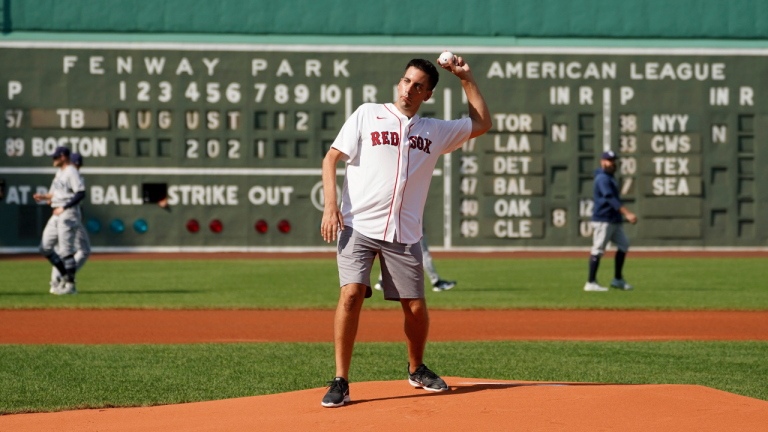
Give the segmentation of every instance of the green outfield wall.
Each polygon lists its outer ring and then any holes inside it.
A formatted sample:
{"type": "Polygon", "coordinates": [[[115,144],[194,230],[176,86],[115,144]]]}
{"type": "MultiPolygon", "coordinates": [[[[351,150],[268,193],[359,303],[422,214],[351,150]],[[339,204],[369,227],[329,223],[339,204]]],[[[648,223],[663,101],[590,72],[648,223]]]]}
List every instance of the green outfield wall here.
{"type": "Polygon", "coordinates": [[[326,1],[292,0],[271,1],[263,0],[66,0],[3,0],[2,5],[3,31],[182,33],[237,34],[385,35],[464,36],[559,37],[752,39],[768,37],[768,3],[760,0],[654,0],[636,1],[596,0],[429,0],[415,1],[393,0],[379,2],[348,0],[326,1]]]}
{"type": "MultiPolygon", "coordinates": [[[[32,194],[46,191],[54,174],[49,155],[60,144],[84,154],[87,191],[83,220],[97,251],[327,250],[317,231],[322,214],[321,161],[344,121],[362,103],[390,103],[403,66],[413,57],[435,58],[444,48],[466,57],[487,100],[494,121],[492,130],[437,162],[424,215],[426,235],[432,245],[452,250],[587,249],[591,239],[592,173],[606,148],[619,153],[618,179],[625,204],[640,216],[639,224],[626,227],[634,248],[768,248],[768,158],[768,52],[766,15],[763,1],[657,2],[556,1],[376,3],[363,2],[127,1],[25,1],[2,1],[5,34],[0,37],[0,144],[0,252],[34,252],[51,208],[33,203],[32,194]]],[[[432,99],[422,106],[421,116],[452,120],[467,115],[466,99],[458,80],[445,73],[432,99]]],[[[338,167],[338,185],[343,181],[343,166],[338,167]]]]}

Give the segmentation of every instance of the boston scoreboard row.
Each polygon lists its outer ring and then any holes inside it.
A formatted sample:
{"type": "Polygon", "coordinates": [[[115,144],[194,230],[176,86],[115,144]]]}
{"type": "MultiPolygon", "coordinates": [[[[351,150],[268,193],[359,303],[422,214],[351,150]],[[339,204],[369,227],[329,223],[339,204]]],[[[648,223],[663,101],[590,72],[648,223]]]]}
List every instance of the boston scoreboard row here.
{"type": "MultiPolygon", "coordinates": [[[[768,222],[757,217],[768,203],[766,139],[766,118],[768,58],[761,52],[696,49],[529,48],[341,46],[141,44],[4,42],[0,49],[6,67],[1,70],[3,123],[0,127],[4,147],[0,155],[0,185],[2,189],[0,247],[3,251],[33,249],[51,209],[33,202],[32,194],[46,190],[55,172],[49,156],[61,144],[85,156],[82,172],[88,188],[83,217],[95,247],[165,249],[256,250],[261,247],[322,247],[318,227],[323,210],[320,162],[346,119],[360,104],[393,102],[405,64],[414,56],[433,60],[446,48],[466,58],[493,115],[493,129],[437,163],[424,215],[427,239],[436,247],[469,248],[578,247],[590,244],[593,177],[601,153],[609,148],[619,154],[617,176],[624,204],[639,216],[639,224],[625,227],[635,246],[766,246],[768,222]]],[[[466,99],[458,79],[444,71],[432,98],[422,106],[421,117],[453,119],[468,115],[466,99]]],[[[338,185],[343,183],[343,167],[339,165],[338,185]]]]}

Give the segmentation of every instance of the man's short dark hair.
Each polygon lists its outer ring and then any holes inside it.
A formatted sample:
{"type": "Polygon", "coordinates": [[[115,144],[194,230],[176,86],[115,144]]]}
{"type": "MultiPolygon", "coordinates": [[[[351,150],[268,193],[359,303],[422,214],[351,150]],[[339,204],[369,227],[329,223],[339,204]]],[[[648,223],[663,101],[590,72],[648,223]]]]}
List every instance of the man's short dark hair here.
{"type": "Polygon", "coordinates": [[[439,74],[436,68],[429,60],[423,59],[413,59],[406,65],[405,71],[412,67],[414,67],[422,71],[428,75],[430,80],[431,86],[428,90],[431,91],[435,88],[439,80],[439,74]]]}

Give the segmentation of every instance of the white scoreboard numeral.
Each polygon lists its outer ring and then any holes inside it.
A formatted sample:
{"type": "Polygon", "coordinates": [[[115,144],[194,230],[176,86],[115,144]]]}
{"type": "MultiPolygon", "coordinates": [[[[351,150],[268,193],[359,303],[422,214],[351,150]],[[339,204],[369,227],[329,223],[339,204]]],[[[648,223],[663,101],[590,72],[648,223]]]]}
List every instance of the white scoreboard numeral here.
{"type": "Polygon", "coordinates": [[[582,199],[579,203],[579,217],[592,217],[594,202],[590,199],[582,199]]]}
{"type": "Polygon", "coordinates": [[[277,84],[275,88],[274,100],[279,104],[283,104],[287,103],[289,99],[289,95],[288,86],[284,84],[277,84]]]}
{"type": "Polygon", "coordinates": [[[308,101],[310,95],[309,88],[304,84],[298,84],[294,89],[295,102],[299,104],[303,104],[308,101]]]}
{"type": "Polygon", "coordinates": [[[620,116],[620,132],[625,133],[633,133],[637,131],[637,118],[635,114],[624,114],[620,116]]]}
{"type": "Polygon", "coordinates": [[[199,143],[196,139],[188,139],[186,142],[187,146],[186,157],[191,159],[195,159],[199,157],[198,153],[199,143]]]}
{"type": "Polygon", "coordinates": [[[620,135],[620,153],[635,153],[637,150],[637,140],[635,136],[631,135],[620,135]]]}
{"type": "Polygon", "coordinates": [[[231,139],[227,141],[228,147],[228,158],[233,159],[239,159],[240,157],[240,140],[231,139]]]}
{"type": "Polygon", "coordinates": [[[637,165],[635,157],[624,157],[620,159],[620,171],[622,175],[633,175],[636,173],[636,169],[637,165]]]}
{"type": "Polygon", "coordinates": [[[220,91],[220,87],[219,83],[215,82],[211,82],[206,84],[206,91],[207,95],[206,100],[210,103],[215,103],[219,101],[221,97],[220,91]]]}
{"type": "Polygon", "coordinates": [[[23,115],[23,111],[19,109],[8,109],[5,114],[6,120],[6,128],[20,128],[21,126],[23,115]]]}
{"type": "Polygon", "coordinates": [[[473,238],[478,236],[479,230],[479,225],[477,220],[463,220],[461,224],[461,232],[462,236],[468,238],[473,238]]]}
{"type": "Polygon", "coordinates": [[[165,103],[170,101],[172,96],[172,87],[170,83],[166,81],[159,82],[160,94],[158,98],[158,101],[165,103]]]}
{"type": "Polygon", "coordinates": [[[235,83],[233,82],[228,85],[225,92],[227,100],[232,103],[237,103],[241,100],[240,85],[239,83],[235,83]]]}
{"type": "Polygon", "coordinates": [[[552,222],[554,226],[559,228],[565,226],[567,222],[567,213],[565,209],[554,209],[552,213],[552,222]]]}
{"type": "Polygon", "coordinates": [[[461,201],[461,210],[462,216],[469,217],[473,217],[477,216],[479,207],[477,200],[471,199],[466,199],[461,201]]]}
{"type": "Polygon", "coordinates": [[[304,131],[308,130],[308,124],[307,126],[309,116],[307,112],[297,112],[296,115],[296,130],[299,131],[304,131]]]}
{"type": "Polygon", "coordinates": [[[477,156],[461,156],[461,160],[460,173],[468,175],[476,174],[478,170],[477,156]]]}
{"type": "Polygon", "coordinates": [[[20,157],[24,155],[24,149],[25,147],[23,138],[8,138],[6,141],[6,146],[5,151],[7,156],[12,157],[20,157]]]}
{"type": "Polygon", "coordinates": [[[476,190],[477,182],[477,177],[463,177],[461,181],[461,190],[464,195],[474,195],[476,190]]]}
{"type": "Polygon", "coordinates": [[[184,94],[184,96],[194,102],[195,102],[199,99],[200,95],[197,84],[196,82],[190,82],[184,94]]]}
{"type": "Polygon", "coordinates": [[[150,84],[146,81],[140,81],[138,84],[139,91],[137,96],[137,100],[139,101],[146,102],[150,101],[150,97],[149,93],[151,88],[150,84]]]}
{"type": "Polygon", "coordinates": [[[256,83],[254,86],[255,90],[256,88],[255,102],[259,103],[263,101],[263,97],[267,88],[267,84],[263,83],[256,83]]]}
{"type": "Polygon", "coordinates": [[[220,153],[221,147],[219,140],[215,139],[209,139],[206,144],[206,148],[207,154],[209,158],[214,158],[218,157],[220,153]]]}

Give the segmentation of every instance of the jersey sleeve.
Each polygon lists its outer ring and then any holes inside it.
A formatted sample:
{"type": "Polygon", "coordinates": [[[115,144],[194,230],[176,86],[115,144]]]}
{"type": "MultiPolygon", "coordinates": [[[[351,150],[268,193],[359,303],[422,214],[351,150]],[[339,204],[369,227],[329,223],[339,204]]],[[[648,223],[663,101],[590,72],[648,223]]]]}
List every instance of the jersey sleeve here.
{"type": "Polygon", "coordinates": [[[67,184],[71,189],[75,193],[85,191],[85,185],[84,181],[82,177],[77,170],[73,167],[71,170],[67,170],[67,184]]]}
{"type": "Polygon", "coordinates": [[[439,129],[440,137],[440,142],[444,144],[441,147],[441,153],[446,154],[456,150],[465,142],[469,139],[472,129],[472,121],[469,117],[464,119],[445,121],[440,121],[439,129]]]}
{"type": "Polygon", "coordinates": [[[365,113],[365,105],[362,105],[347,119],[336,138],[331,147],[336,149],[344,154],[341,159],[346,162],[354,160],[359,154],[361,143],[361,136],[360,131],[362,127],[365,113]]]}

